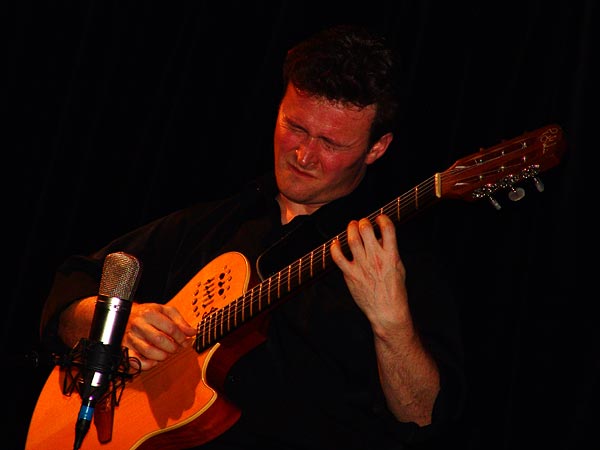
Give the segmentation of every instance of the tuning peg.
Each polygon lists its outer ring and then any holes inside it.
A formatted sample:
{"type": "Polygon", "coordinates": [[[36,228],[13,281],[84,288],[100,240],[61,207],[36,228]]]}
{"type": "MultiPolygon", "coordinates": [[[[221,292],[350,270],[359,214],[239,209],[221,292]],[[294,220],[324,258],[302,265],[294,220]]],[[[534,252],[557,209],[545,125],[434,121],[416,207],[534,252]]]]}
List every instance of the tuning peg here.
{"type": "Polygon", "coordinates": [[[515,188],[511,186],[509,191],[508,196],[511,201],[516,201],[514,202],[521,200],[525,195],[525,191],[522,187],[515,188]]]}
{"type": "Polygon", "coordinates": [[[532,179],[536,188],[538,192],[543,192],[544,190],[544,185],[540,178],[536,177],[533,177],[532,179]]]}
{"type": "Polygon", "coordinates": [[[495,209],[498,210],[502,209],[500,203],[496,200],[490,195],[488,195],[487,198],[495,209]]]}

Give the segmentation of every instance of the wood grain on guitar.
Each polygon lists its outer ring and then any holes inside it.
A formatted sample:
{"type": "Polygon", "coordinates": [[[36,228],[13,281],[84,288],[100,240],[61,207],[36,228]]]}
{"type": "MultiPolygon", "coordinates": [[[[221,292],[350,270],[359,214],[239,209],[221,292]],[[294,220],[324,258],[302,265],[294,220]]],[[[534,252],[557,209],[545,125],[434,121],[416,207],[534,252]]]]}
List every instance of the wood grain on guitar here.
{"type": "MultiPolygon", "coordinates": [[[[248,289],[251,272],[248,260],[241,253],[231,252],[220,255],[203,268],[168,304],[178,308],[189,323],[196,324],[198,331],[194,348],[189,348],[155,368],[135,376],[125,387],[118,405],[114,409],[112,439],[102,444],[97,435],[106,436],[106,430],[90,430],[82,446],[82,450],[175,449],[203,444],[222,434],[238,420],[241,412],[220,393],[226,374],[237,359],[264,340],[265,313],[288,298],[289,294],[334,267],[329,250],[334,237],[347,249],[346,232],[342,232],[289,265],[248,289]]],[[[378,214],[385,213],[398,223],[404,222],[425,208],[444,198],[472,201],[486,198],[499,210],[499,205],[493,195],[507,189],[512,200],[518,200],[524,195],[519,183],[529,179],[538,190],[544,190],[538,174],[557,165],[567,149],[562,128],[554,123],[458,160],[444,172],[437,173],[368,216],[373,224],[378,214]]],[[[45,450],[49,448],[72,448],[75,432],[75,423],[82,400],[76,395],[63,395],[62,385],[66,368],[57,366],[49,376],[38,399],[30,424],[25,450],[45,450]]]]}

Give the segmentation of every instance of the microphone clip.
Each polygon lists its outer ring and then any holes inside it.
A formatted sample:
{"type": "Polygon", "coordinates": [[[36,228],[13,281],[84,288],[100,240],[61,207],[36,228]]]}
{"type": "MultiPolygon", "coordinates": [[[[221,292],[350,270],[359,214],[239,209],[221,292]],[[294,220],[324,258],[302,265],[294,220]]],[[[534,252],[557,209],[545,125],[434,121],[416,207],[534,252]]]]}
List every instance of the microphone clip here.
{"type": "MultiPolygon", "coordinates": [[[[99,442],[106,443],[111,440],[114,420],[114,408],[118,406],[126,384],[141,372],[141,362],[137,358],[129,356],[128,347],[121,347],[121,352],[115,352],[114,347],[100,342],[94,342],[82,337],[78,343],[60,363],[64,377],[62,389],[64,395],[71,396],[75,390],[81,397],[83,402],[94,406],[95,412],[93,416],[99,442]],[[102,376],[106,376],[106,382],[95,389],[90,382],[90,377],[95,375],[100,371],[102,376]]],[[[78,420],[78,426],[83,426],[82,430],[78,430],[81,434],[76,439],[76,449],[89,429],[89,422],[78,420]]]]}
{"type": "Polygon", "coordinates": [[[107,396],[111,397],[112,406],[118,406],[121,397],[126,384],[141,372],[141,363],[138,358],[130,357],[127,347],[122,347],[121,352],[116,355],[109,345],[98,342],[92,342],[88,339],[82,337],[78,343],[63,360],[58,362],[64,370],[63,388],[63,395],[70,396],[75,391],[83,398],[89,394],[97,396],[96,402],[103,401],[107,396]],[[106,392],[96,392],[88,393],[84,392],[85,388],[85,377],[95,370],[105,371],[109,381],[109,386],[106,392]],[[102,361],[92,361],[90,356],[101,355],[102,361]],[[104,363],[105,359],[109,362],[108,370],[104,363]]]}

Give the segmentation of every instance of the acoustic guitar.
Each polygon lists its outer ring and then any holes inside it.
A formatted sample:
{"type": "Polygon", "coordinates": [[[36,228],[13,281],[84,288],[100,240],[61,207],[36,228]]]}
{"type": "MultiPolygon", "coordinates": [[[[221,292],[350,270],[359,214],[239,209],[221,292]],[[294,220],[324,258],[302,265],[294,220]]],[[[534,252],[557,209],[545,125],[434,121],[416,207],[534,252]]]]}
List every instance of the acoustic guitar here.
{"type": "MultiPolygon", "coordinates": [[[[231,366],[242,356],[264,340],[265,313],[288,297],[292,293],[334,266],[330,253],[332,238],[283,269],[263,279],[249,289],[250,263],[242,253],[230,252],[220,255],[199,271],[169,303],[177,308],[189,323],[197,324],[197,334],[194,345],[151,370],[137,373],[126,381],[117,402],[114,395],[106,408],[108,412],[97,409],[94,422],[83,442],[81,450],[178,449],[203,444],[219,436],[235,423],[241,414],[238,408],[221,394],[223,382],[231,366]]],[[[508,190],[510,199],[517,200],[525,193],[517,184],[530,179],[539,191],[544,190],[538,174],[557,165],[566,150],[566,142],[560,125],[552,124],[521,135],[458,160],[444,172],[437,173],[367,216],[374,225],[377,216],[383,212],[399,224],[441,199],[461,199],[467,201],[487,199],[497,208],[501,207],[494,197],[495,193],[508,190]]],[[[57,365],[50,374],[39,397],[30,422],[25,450],[67,449],[73,447],[76,420],[81,404],[81,397],[63,392],[68,368],[57,365]]],[[[334,236],[347,251],[346,232],[334,236]]]]}

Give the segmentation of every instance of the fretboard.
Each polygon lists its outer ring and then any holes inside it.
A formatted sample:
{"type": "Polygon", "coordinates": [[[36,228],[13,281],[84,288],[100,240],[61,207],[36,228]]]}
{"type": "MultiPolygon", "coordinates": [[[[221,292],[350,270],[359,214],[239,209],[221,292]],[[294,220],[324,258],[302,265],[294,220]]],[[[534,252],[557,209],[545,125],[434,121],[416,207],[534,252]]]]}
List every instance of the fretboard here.
{"type": "MultiPolygon", "coordinates": [[[[258,315],[272,308],[308,282],[312,281],[335,266],[331,258],[330,247],[334,240],[338,240],[343,251],[348,254],[347,232],[344,230],[308,253],[249,289],[240,297],[202,319],[198,326],[198,330],[196,342],[196,350],[200,352],[208,348],[225,336],[258,315]]],[[[367,217],[376,228],[375,218],[381,214],[385,214],[397,223],[402,223],[415,215],[420,210],[434,203],[439,198],[436,194],[436,174],[372,213],[367,217]]]]}

